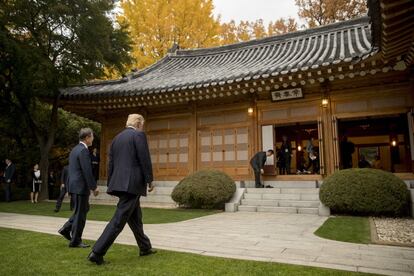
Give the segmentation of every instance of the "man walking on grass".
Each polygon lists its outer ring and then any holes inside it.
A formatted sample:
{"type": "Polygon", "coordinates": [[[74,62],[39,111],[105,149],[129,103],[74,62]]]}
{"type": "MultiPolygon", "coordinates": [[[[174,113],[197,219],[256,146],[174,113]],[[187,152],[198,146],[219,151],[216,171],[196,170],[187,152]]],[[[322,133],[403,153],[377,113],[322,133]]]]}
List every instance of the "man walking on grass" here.
{"type": "Polygon", "coordinates": [[[71,217],[58,232],[63,236],[70,241],[69,247],[85,248],[90,246],[83,243],[81,238],[86,221],[87,214],[89,210],[89,197],[91,190],[96,197],[98,193],[97,185],[93,175],[88,147],[92,145],[94,138],[92,130],[89,128],[82,128],[79,133],[79,144],[73,148],[69,156],[68,179],[66,184],[68,187],[68,191],[74,198],[75,209],[73,214],[71,217]]]}
{"type": "Polygon", "coordinates": [[[131,229],[134,235],[140,250],[140,256],[144,256],[156,253],[152,248],[149,238],[144,234],[142,220],[142,215],[140,205],[140,196],[147,196],[147,186],[150,193],[153,188],[152,183],[153,179],[151,159],[145,133],[143,132],[144,118],[138,114],[130,114],[126,124],[126,128],[115,137],[111,145],[109,154],[108,185],[107,193],[119,197],[116,212],[97,241],[88,257],[88,260],[100,266],[104,261],[103,257],[127,223],[131,229]]]}

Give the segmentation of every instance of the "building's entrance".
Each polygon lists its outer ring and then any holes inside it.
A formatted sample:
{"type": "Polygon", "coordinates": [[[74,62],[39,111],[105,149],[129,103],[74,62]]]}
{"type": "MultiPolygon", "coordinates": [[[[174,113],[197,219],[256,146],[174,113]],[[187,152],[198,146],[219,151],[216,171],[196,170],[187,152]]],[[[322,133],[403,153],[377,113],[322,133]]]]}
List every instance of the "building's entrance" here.
{"type": "Polygon", "coordinates": [[[361,167],[368,167],[375,168],[397,173],[408,172],[412,172],[410,145],[410,140],[407,114],[397,114],[397,115],[343,119],[338,119],[339,157],[339,164],[341,169],[361,167]]]}
{"type": "Polygon", "coordinates": [[[278,125],[274,126],[275,132],[276,166],[276,173],[280,175],[285,174],[320,174],[320,164],[319,143],[318,126],[316,121],[314,122],[299,123],[283,125],[278,125]]]}
{"type": "Polygon", "coordinates": [[[312,175],[320,174],[323,161],[319,150],[322,142],[319,124],[317,121],[281,124],[269,126],[262,126],[262,144],[263,150],[272,149],[275,151],[275,156],[266,162],[265,170],[268,174],[283,175],[312,175]]]}

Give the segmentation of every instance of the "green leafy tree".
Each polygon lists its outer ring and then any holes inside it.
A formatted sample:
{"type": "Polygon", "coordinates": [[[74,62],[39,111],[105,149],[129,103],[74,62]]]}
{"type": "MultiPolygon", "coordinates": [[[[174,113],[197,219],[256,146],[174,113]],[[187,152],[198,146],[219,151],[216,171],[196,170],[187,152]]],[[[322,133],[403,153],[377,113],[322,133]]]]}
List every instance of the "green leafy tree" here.
{"type": "MultiPolygon", "coordinates": [[[[47,183],[47,174],[49,163],[49,156],[58,128],[59,103],[60,89],[73,84],[83,83],[87,80],[102,77],[105,71],[109,69],[123,71],[126,64],[130,63],[130,44],[126,27],[113,22],[111,14],[115,4],[110,0],[23,0],[15,1],[7,0],[0,2],[0,109],[5,113],[1,116],[11,116],[23,119],[28,131],[35,139],[39,146],[40,164],[43,183],[47,183]],[[40,102],[45,100],[50,104],[40,109],[40,102]]],[[[42,189],[42,198],[47,194],[47,189],[42,189]]]]}

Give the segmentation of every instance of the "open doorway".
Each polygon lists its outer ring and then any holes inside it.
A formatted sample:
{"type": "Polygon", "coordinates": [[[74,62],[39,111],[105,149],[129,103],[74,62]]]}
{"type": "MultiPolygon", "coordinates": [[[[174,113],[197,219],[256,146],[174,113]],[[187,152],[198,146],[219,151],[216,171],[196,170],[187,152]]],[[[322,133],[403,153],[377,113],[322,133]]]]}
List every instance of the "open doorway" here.
{"type": "Polygon", "coordinates": [[[320,174],[320,165],[319,142],[318,124],[315,120],[314,122],[306,122],[274,125],[274,134],[275,132],[274,146],[276,154],[276,174],[282,175],[293,174],[320,174]]]}
{"type": "Polygon", "coordinates": [[[406,114],[396,114],[394,115],[365,117],[345,119],[338,120],[338,132],[340,140],[339,144],[340,168],[343,169],[361,167],[359,168],[369,167],[397,173],[408,172],[412,171],[411,164],[410,141],[407,116],[406,114]]]}

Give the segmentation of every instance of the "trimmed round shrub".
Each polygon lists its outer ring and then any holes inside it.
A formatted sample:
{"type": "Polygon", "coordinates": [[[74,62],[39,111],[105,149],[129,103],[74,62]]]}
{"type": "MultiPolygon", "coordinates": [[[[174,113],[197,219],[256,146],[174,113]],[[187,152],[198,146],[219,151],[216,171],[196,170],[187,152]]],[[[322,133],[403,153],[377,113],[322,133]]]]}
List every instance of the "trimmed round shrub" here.
{"type": "Polygon", "coordinates": [[[336,172],[325,179],[320,189],[320,200],[334,212],[344,214],[371,215],[398,216],[408,215],[409,210],[409,193],[405,184],[402,180],[391,173],[380,170],[372,169],[347,169],[336,172]]]}
{"type": "Polygon", "coordinates": [[[180,205],[186,207],[192,208],[215,209],[220,209],[224,208],[224,204],[230,199],[236,190],[236,186],[233,180],[226,174],[220,171],[214,170],[202,170],[190,175],[183,179],[177,184],[172,193],[172,199],[180,205]]]}

